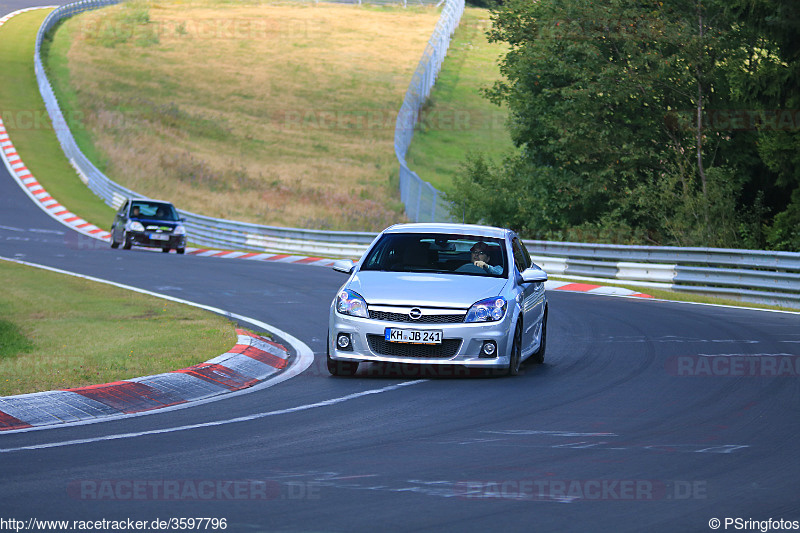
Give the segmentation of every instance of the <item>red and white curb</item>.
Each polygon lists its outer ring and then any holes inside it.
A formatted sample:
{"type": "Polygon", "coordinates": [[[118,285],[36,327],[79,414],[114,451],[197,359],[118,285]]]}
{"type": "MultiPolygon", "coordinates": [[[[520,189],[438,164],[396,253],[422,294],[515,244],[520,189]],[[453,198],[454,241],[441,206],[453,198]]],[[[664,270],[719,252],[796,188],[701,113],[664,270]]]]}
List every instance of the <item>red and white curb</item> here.
{"type": "Polygon", "coordinates": [[[316,266],[331,266],[336,260],[330,259],[306,256],[301,256],[285,254],[277,254],[253,252],[231,251],[208,249],[187,248],[186,254],[206,257],[210,257],[232,259],[242,259],[275,262],[305,264],[316,266]]]}
{"type": "Polygon", "coordinates": [[[144,412],[201,400],[222,394],[251,387],[286,369],[289,363],[289,352],[284,346],[243,330],[237,330],[238,342],[230,351],[204,363],[166,373],[98,385],[5,397],[0,397],[0,431],[26,429],[57,424],[71,423],[144,412]]]}
{"type": "Polygon", "coordinates": [[[10,139],[1,116],[0,119],[0,154],[10,174],[30,198],[51,217],[74,230],[90,237],[110,242],[110,233],[88,222],[71,212],[51,196],[41,185],[24,163],[10,139]]]}
{"type": "Polygon", "coordinates": [[[583,292],[593,294],[619,296],[628,296],[646,298],[652,298],[652,296],[629,289],[617,287],[597,285],[564,281],[548,280],[545,284],[546,290],[554,290],[574,292],[583,292]]]}

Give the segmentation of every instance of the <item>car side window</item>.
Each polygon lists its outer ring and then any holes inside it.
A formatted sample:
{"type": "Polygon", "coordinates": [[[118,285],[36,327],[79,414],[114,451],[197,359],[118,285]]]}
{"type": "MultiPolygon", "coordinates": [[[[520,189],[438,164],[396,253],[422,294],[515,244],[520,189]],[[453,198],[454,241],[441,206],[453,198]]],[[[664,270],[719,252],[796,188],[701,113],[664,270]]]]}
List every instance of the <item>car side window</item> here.
{"type": "Polygon", "coordinates": [[[527,249],[523,241],[519,239],[516,240],[519,244],[521,248],[524,258],[526,262],[526,268],[530,268],[533,266],[533,262],[531,258],[531,255],[527,249]]]}
{"type": "Polygon", "coordinates": [[[512,246],[514,257],[514,261],[517,268],[519,272],[523,272],[526,269],[530,267],[531,262],[530,257],[526,252],[521,242],[517,237],[512,240],[512,246]]]}

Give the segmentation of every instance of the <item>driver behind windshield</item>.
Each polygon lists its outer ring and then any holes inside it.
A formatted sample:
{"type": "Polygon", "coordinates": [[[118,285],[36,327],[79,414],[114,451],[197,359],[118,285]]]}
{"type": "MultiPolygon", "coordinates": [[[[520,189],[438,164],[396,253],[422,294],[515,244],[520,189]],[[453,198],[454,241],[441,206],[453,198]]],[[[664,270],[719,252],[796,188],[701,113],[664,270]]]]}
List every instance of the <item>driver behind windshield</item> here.
{"type": "Polygon", "coordinates": [[[476,266],[493,275],[500,275],[503,271],[503,265],[489,265],[490,258],[488,251],[488,246],[484,241],[480,241],[475,243],[470,250],[471,256],[471,262],[476,266]]]}

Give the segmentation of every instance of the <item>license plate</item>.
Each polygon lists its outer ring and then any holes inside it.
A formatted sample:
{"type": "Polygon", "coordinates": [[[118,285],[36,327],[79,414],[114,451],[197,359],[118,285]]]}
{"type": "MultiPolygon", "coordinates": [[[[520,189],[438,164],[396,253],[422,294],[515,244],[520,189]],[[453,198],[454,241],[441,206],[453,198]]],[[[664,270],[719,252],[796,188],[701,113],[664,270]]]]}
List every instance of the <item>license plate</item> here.
{"type": "Polygon", "coordinates": [[[441,344],[442,340],[442,330],[420,330],[389,328],[385,328],[385,340],[389,342],[409,343],[418,344],[441,344]]]}
{"type": "Polygon", "coordinates": [[[154,234],[150,234],[150,239],[153,240],[165,241],[169,240],[169,235],[164,234],[152,233],[154,234]]]}

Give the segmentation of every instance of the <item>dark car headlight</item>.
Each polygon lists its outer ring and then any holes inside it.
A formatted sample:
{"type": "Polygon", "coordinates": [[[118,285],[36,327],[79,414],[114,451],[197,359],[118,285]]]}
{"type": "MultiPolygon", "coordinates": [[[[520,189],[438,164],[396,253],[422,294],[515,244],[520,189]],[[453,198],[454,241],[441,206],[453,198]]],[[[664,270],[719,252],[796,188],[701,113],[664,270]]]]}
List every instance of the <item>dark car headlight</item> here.
{"type": "Polygon", "coordinates": [[[173,234],[176,236],[182,236],[186,234],[186,232],[185,227],[181,225],[177,225],[174,229],[173,234]]]}
{"type": "Polygon", "coordinates": [[[479,301],[472,305],[467,314],[465,321],[466,323],[475,322],[489,322],[502,320],[505,315],[507,304],[505,298],[497,296],[479,301]]]}
{"type": "Polygon", "coordinates": [[[355,292],[348,289],[344,289],[337,294],[336,305],[336,309],[339,313],[351,316],[366,318],[368,317],[367,305],[364,299],[355,292]]]}
{"type": "Polygon", "coordinates": [[[128,228],[126,228],[130,231],[140,232],[144,232],[145,230],[144,226],[139,222],[137,221],[130,221],[128,224],[128,228]]]}

